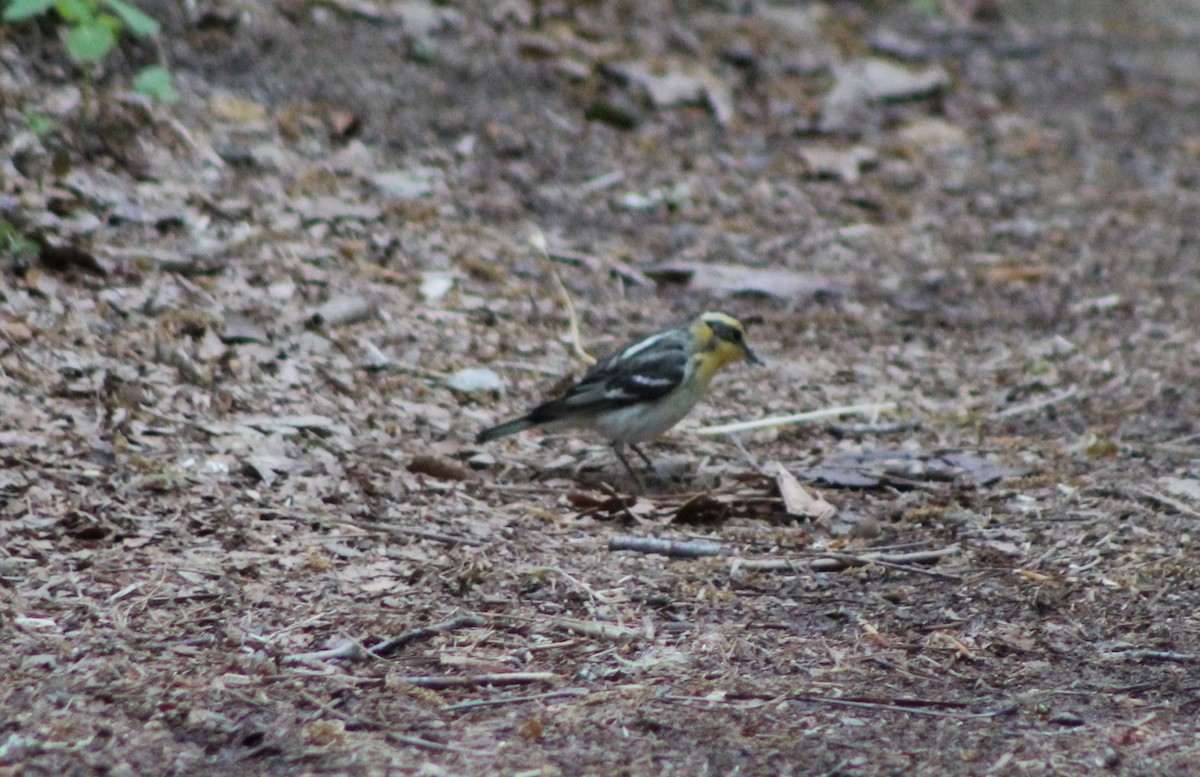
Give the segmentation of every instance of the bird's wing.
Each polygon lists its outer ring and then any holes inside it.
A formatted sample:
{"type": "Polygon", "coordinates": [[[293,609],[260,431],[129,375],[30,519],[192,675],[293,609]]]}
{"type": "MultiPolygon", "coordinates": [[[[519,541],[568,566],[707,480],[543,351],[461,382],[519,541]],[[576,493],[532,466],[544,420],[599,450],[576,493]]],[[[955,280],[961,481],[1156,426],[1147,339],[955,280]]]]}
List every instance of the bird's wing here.
{"type": "Polygon", "coordinates": [[[677,388],[685,379],[689,357],[685,342],[673,339],[655,341],[651,347],[640,347],[642,343],[636,343],[592,366],[584,376],[561,397],[537,407],[529,414],[529,418],[536,423],[548,422],[567,415],[597,413],[637,403],[659,399],[677,388]]]}

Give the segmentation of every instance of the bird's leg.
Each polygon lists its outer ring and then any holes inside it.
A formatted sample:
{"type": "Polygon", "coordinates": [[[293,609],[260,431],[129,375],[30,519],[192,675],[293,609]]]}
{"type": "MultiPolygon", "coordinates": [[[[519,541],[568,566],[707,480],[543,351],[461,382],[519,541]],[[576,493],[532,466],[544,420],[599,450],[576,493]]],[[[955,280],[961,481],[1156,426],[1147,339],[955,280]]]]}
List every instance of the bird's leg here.
{"type": "Polygon", "coordinates": [[[629,447],[644,461],[651,472],[656,472],[653,461],[637,446],[629,442],[629,447]]]}
{"type": "MultiPolygon", "coordinates": [[[[640,492],[645,492],[645,487],[641,478],[632,467],[624,452],[624,443],[613,441],[612,446],[615,454],[624,466],[635,482],[640,492]]],[[[646,458],[636,446],[630,446],[644,458],[646,458]]]]}

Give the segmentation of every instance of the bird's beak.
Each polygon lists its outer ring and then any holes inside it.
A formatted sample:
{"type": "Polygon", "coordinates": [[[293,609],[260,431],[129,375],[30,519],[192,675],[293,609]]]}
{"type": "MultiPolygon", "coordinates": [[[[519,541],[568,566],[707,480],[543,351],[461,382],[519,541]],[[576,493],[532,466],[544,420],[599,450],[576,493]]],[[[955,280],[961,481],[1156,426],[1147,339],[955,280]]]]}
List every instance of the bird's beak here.
{"type": "Polygon", "coordinates": [[[765,366],[765,364],[761,358],[747,345],[743,345],[743,349],[746,360],[756,365],[765,366]]]}

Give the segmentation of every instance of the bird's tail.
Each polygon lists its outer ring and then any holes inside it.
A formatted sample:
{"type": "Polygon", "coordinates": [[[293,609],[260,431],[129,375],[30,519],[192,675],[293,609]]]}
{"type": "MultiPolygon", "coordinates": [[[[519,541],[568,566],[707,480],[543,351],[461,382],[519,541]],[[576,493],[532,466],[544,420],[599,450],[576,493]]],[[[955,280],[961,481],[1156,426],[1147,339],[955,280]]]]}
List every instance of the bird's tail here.
{"type": "Polygon", "coordinates": [[[527,417],[521,417],[484,430],[478,433],[476,440],[476,444],[481,444],[519,432],[533,427],[534,423],[527,417]]]}

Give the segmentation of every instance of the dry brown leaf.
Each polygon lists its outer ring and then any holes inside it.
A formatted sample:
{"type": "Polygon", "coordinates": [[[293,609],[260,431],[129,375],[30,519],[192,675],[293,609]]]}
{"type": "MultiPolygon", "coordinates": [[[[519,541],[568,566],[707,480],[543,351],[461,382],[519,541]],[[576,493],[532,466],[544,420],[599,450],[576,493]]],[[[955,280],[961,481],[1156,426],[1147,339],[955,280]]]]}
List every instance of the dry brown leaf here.
{"type": "Polygon", "coordinates": [[[837,512],[837,508],[820,497],[815,496],[802,486],[798,479],[779,462],[770,462],[763,468],[767,473],[774,472],[775,481],[787,512],[792,515],[823,521],[833,518],[837,512]]]}

